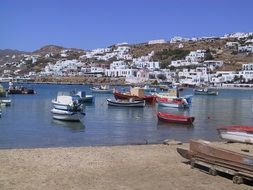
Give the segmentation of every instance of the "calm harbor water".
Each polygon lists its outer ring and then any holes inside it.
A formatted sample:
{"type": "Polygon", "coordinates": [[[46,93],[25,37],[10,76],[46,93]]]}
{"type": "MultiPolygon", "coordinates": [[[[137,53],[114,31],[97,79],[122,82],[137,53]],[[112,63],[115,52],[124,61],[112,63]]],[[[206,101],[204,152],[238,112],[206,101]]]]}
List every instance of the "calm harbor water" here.
{"type": "MultiPolygon", "coordinates": [[[[185,142],[192,138],[200,138],[208,140],[220,140],[215,127],[222,125],[253,125],[252,105],[253,101],[253,91],[249,90],[220,90],[218,96],[193,96],[191,108],[184,110],[153,106],[147,106],[144,108],[128,108],[108,107],[106,103],[106,98],[113,98],[113,94],[95,94],[95,99],[94,103],[85,105],[86,115],[81,123],[66,122],[53,120],[50,112],[51,106],[51,100],[56,97],[58,91],[87,90],[87,94],[92,94],[89,90],[90,86],[80,85],[54,85],[28,84],[24,86],[35,88],[37,95],[11,95],[12,105],[9,107],[2,107],[2,118],[0,118],[0,148],[48,147],[90,146],[133,144],[160,143],[166,139],[177,139],[185,142]],[[161,110],[172,113],[195,116],[195,121],[193,126],[172,125],[167,123],[158,122],[156,115],[156,110],[161,110]]],[[[192,94],[192,89],[186,89],[181,94],[192,94]]],[[[3,85],[7,88],[7,83],[3,85]]]]}

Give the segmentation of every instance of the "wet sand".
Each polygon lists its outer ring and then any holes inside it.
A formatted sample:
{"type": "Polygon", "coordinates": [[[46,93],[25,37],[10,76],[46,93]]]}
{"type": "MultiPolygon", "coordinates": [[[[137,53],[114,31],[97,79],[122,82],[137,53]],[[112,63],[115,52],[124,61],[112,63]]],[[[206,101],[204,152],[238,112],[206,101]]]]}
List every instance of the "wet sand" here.
{"type": "MultiPolygon", "coordinates": [[[[190,169],[190,165],[184,163],[185,160],[176,152],[176,147],[183,147],[188,148],[188,144],[182,145],[147,145],[125,146],[99,147],[61,148],[16,149],[12,149],[0,150],[0,189],[16,189],[20,190],[25,189],[55,189],[63,190],[76,189],[90,189],[119,190],[123,189],[148,190],[162,189],[191,190],[201,189],[210,190],[240,190],[253,189],[252,186],[242,184],[240,185],[233,184],[231,179],[219,176],[212,176],[197,169],[190,169]]],[[[223,146],[236,148],[240,151],[243,147],[249,149],[249,153],[253,153],[252,145],[231,144],[223,146]]]]}

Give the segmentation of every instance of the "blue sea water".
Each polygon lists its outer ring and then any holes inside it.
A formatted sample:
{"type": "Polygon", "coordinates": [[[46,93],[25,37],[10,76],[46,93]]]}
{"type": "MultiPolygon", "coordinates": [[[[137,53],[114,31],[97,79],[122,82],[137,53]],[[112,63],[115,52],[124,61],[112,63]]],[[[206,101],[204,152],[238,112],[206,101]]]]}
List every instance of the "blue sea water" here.
{"type": "MultiPolygon", "coordinates": [[[[129,108],[109,107],[106,102],[106,98],[113,98],[113,94],[94,94],[95,98],[94,103],[85,105],[86,115],[82,121],[82,123],[57,121],[53,119],[50,111],[52,107],[51,100],[56,97],[58,91],[85,90],[87,94],[91,94],[89,85],[61,85],[39,84],[26,84],[27,87],[34,88],[37,94],[33,95],[11,95],[12,105],[9,107],[2,107],[2,118],[0,118],[0,148],[20,148],[43,147],[97,146],[104,145],[118,145],[133,144],[160,143],[166,139],[175,139],[185,142],[192,138],[199,138],[207,140],[220,140],[216,128],[217,126],[226,125],[253,125],[252,105],[253,101],[253,91],[249,90],[220,90],[218,96],[193,96],[192,103],[189,109],[182,110],[173,108],[168,108],[149,105],[143,108],[129,108]],[[164,123],[157,120],[156,114],[157,110],[165,111],[170,113],[195,116],[195,121],[193,126],[187,126],[164,123]]],[[[193,94],[192,89],[185,89],[181,95],[193,94]]],[[[116,87],[121,90],[125,87],[116,87]]]]}

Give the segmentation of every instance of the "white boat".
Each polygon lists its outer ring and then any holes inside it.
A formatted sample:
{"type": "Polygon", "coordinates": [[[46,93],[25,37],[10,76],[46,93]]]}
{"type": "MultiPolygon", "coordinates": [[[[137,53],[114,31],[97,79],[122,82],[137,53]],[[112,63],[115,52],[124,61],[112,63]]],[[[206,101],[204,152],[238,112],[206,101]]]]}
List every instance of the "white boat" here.
{"type": "Polygon", "coordinates": [[[186,95],[181,97],[179,96],[179,92],[178,88],[171,88],[173,89],[169,89],[168,92],[158,93],[153,94],[158,98],[166,98],[170,100],[179,99],[183,99],[181,100],[185,101],[189,104],[191,104],[193,95],[186,95]]]}
{"type": "Polygon", "coordinates": [[[131,100],[133,99],[127,100],[115,100],[107,99],[107,104],[110,106],[126,107],[144,107],[145,105],[145,100],[131,100]]]}
{"type": "Polygon", "coordinates": [[[109,85],[102,85],[98,87],[92,87],[90,90],[94,93],[103,93],[107,94],[108,93],[112,93],[113,91],[113,89],[110,89],[109,85]]]}
{"type": "Polygon", "coordinates": [[[168,98],[157,98],[156,100],[159,106],[162,106],[174,108],[188,108],[189,106],[188,102],[184,99],[180,98],[176,98],[172,99],[168,98]]]}
{"type": "Polygon", "coordinates": [[[236,142],[249,143],[253,144],[253,126],[224,126],[217,128],[217,129],[221,138],[229,141],[236,142]]]}
{"type": "Polygon", "coordinates": [[[10,106],[11,104],[11,100],[9,99],[0,99],[0,104],[4,106],[10,106]]]}
{"type": "Polygon", "coordinates": [[[53,108],[51,111],[52,115],[53,113],[53,118],[58,120],[71,121],[79,121],[84,117],[85,113],[77,111],[78,112],[69,111],[65,110],[61,110],[53,108]]]}
{"type": "Polygon", "coordinates": [[[54,108],[62,110],[71,110],[78,111],[78,110],[81,105],[81,104],[78,103],[78,99],[77,99],[72,96],[71,96],[69,92],[58,92],[57,98],[52,100],[52,105],[53,103],[54,108]]]}
{"type": "Polygon", "coordinates": [[[9,96],[6,91],[0,83],[0,105],[6,106],[10,106],[11,104],[11,98],[10,100],[9,96]]]}
{"type": "Polygon", "coordinates": [[[83,111],[83,107],[81,103],[78,102],[79,99],[76,97],[71,96],[69,92],[59,92],[56,99],[52,100],[53,107],[54,107],[51,111],[52,115],[53,113],[53,118],[55,119],[67,121],[81,121],[82,117],[86,114],[83,111]]]}

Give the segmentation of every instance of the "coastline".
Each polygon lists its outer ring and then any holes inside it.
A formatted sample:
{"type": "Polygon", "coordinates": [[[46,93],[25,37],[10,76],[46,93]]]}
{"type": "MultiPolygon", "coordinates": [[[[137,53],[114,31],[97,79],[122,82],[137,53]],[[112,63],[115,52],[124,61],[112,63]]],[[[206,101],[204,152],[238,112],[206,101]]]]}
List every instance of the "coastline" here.
{"type": "MultiPolygon", "coordinates": [[[[213,190],[220,189],[243,190],[249,189],[252,187],[244,184],[239,185],[233,184],[231,179],[219,176],[212,176],[196,169],[190,169],[190,165],[185,163],[183,158],[177,153],[176,148],[181,147],[188,148],[189,144],[186,143],[182,145],[164,145],[160,144],[152,145],[134,145],[118,146],[88,147],[54,148],[16,149],[4,149],[0,150],[0,160],[1,164],[0,177],[0,189],[73,189],[142,189],[183,189],[187,190],[204,189],[213,190]]],[[[252,154],[253,148],[249,145],[245,145],[237,143],[230,144],[226,144],[222,142],[216,142],[222,147],[240,150],[242,146],[246,146],[252,154]]]]}

